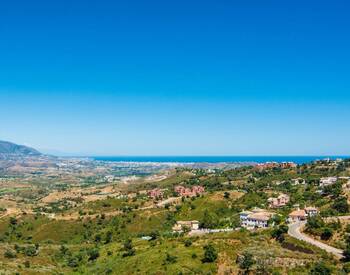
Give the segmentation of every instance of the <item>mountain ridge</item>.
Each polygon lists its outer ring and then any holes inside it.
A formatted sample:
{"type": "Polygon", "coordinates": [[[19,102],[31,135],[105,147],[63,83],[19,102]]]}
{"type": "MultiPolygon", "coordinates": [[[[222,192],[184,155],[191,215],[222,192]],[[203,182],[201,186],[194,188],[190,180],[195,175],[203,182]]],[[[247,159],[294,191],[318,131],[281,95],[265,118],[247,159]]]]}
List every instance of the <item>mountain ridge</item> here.
{"type": "Polygon", "coordinates": [[[11,155],[30,156],[37,156],[41,155],[41,153],[35,149],[24,145],[19,145],[11,142],[5,141],[0,140],[0,155],[11,155]]]}

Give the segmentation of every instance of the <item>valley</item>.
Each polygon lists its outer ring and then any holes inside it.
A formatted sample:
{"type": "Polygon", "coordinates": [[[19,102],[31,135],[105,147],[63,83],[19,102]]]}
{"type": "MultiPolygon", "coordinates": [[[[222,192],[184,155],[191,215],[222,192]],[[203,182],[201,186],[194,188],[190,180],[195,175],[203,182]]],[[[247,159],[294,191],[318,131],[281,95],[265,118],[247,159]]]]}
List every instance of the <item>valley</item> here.
{"type": "MultiPolygon", "coordinates": [[[[295,239],[284,230],[293,211],[313,206],[318,213],[316,218],[326,222],[328,217],[344,216],[350,212],[348,190],[350,171],[350,160],[321,160],[301,165],[272,163],[256,164],[203,164],[147,163],[107,162],[84,159],[59,158],[46,156],[31,157],[21,157],[20,161],[11,160],[12,165],[3,166],[0,181],[0,271],[5,274],[16,272],[23,274],[197,274],[236,274],[244,272],[255,274],[308,274],[315,268],[325,268],[337,272],[346,269],[348,265],[345,261],[310,243],[295,239]],[[269,219],[262,223],[256,221],[254,217],[263,217],[268,214],[269,219]],[[319,184],[334,176],[335,181],[326,186],[319,184]],[[251,213],[246,224],[242,214],[247,212],[251,213]],[[176,227],[178,223],[189,224],[189,228],[184,226],[176,227]],[[286,201],[278,201],[282,193],[286,201]],[[192,224],[198,224],[198,228],[191,228],[192,224]]],[[[347,233],[339,233],[346,230],[346,224],[341,223],[337,228],[330,227],[331,235],[337,237],[337,242],[328,241],[329,244],[347,249],[347,233]]],[[[310,216],[305,227],[314,218],[310,216]]]]}

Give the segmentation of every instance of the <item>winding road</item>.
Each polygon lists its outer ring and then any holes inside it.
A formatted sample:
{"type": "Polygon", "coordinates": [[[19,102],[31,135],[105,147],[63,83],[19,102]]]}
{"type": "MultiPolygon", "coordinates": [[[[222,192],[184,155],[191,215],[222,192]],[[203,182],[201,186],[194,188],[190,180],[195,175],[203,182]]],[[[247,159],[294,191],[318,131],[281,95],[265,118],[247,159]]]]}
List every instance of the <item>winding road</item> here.
{"type": "Polygon", "coordinates": [[[318,247],[334,255],[338,258],[343,258],[343,251],[334,247],[328,245],[314,239],[302,233],[301,230],[305,225],[307,223],[304,221],[300,221],[302,222],[297,222],[289,225],[289,227],[288,234],[293,237],[299,240],[301,240],[318,247]]]}

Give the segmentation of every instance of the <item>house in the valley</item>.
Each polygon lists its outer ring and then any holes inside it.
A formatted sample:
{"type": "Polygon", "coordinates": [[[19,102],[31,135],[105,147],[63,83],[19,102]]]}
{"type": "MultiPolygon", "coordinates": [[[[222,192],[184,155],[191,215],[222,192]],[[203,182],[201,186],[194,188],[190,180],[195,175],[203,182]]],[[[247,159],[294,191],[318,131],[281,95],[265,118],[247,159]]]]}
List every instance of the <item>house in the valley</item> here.
{"type": "Polygon", "coordinates": [[[157,188],[155,189],[151,189],[153,190],[148,191],[148,196],[153,199],[159,199],[163,198],[164,194],[162,190],[157,188]]]}
{"type": "Polygon", "coordinates": [[[303,221],[307,219],[307,215],[305,211],[305,210],[301,209],[303,210],[298,209],[298,210],[293,211],[289,214],[288,218],[288,222],[293,223],[291,222],[296,222],[303,221]]]}
{"type": "Polygon", "coordinates": [[[307,207],[304,209],[298,209],[296,210],[291,212],[288,217],[288,222],[292,223],[306,220],[308,217],[312,217],[317,215],[319,213],[317,208],[313,207],[307,207]]]}
{"type": "Polygon", "coordinates": [[[191,231],[194,230],[198,230],[199,228],[199,221],[194,220],[192,221],[177,221],[173,228],[172,227],[173,232],[183,232],[187,230],[191,231]]]}
{"type": "Polygon", "coordinates": [[[269,207],[272,208],[277,208],[285,206],[289,203],[290,199],[290,197],[289,196],[285,194],[282,194],[277,197],[272,197],[268,199],[269,207]]]}
{"type": "Polygon", "coordinates": [[[186,187],[182,186],[176,186],[174,190],[179,196],[184,197],[194,197],[201,194],[205,192],[205,188],[201,186],[194,186],[191,188],[186,187]]]}
{"type": "Polygon", "coordinates": [[[266,211],[268,210],[260,209],[256,208],[251,211],[244,211],[240,213],[240,218],[241,226],[249,229],[258,228],[267,228],[269,225],[269,220],[273,217],[273,213],[266,211]]]}
{"type": "Polygon", "coordinates": [[[294,178],[296,179],[292,179],[292,185],[305,185],[306,183],[305,179],[301,178],[294,178]]]}
{"type": "Polygon", "coordinates": [[[317,208],[315,207],[307,207],[304,209],[308,217],[310,217],[318,215],[319,212],[317,208]]]}
{"type": "Polygon", "coordinates": [[[337,182],[338,178],[336,177],[324,177],[320,179],[320,187],[323,187],[335,184],[337,182]]]}

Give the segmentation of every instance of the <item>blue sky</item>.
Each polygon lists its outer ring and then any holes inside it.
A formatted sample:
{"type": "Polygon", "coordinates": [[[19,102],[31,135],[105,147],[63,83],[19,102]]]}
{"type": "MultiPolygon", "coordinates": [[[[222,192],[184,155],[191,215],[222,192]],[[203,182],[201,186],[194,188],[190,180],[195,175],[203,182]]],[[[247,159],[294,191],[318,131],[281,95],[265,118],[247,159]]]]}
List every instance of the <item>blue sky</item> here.
{"type": "Polygon", "coordinates": [[[0,3],[0,139],[22,143],[46,150],[88,155],[338,155],[350,155],[350,82],[350,34],[349,1],[114,1],[15,1],[0,3]]]}

